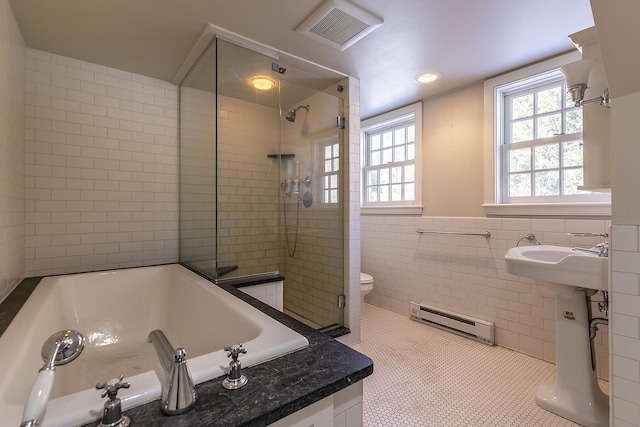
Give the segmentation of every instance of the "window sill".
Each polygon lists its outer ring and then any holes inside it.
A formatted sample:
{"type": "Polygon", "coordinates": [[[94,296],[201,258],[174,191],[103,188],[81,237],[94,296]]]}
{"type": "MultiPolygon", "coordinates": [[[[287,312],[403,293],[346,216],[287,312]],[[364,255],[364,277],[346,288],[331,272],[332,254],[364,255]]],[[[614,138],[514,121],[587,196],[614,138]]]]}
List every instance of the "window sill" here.
{"type": "Polygon", "coordinates": [[[361,215],[411,215],[420,216],[422,215],[423,207],[422,205],[418,205],[414,206],[390,206],[368,207],[361,207],[361,215]]]}
{"type": "Polygon", "coordinates": [[[484,204],[483,207],[487,217],[519,217],[523,216],[530,217],[587,217],[592,218],[597,217],[610,219],[611,213],[611,202],[585,202],[583,203],[559,203],[503,204],[484,204]]]}

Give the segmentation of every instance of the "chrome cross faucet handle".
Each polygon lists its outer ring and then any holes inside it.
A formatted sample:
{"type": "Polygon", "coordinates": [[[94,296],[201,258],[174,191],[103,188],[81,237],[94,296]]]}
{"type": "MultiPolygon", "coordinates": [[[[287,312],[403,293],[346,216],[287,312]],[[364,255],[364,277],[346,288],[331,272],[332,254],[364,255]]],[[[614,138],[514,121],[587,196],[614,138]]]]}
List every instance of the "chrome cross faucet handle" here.
{"type": "Polygon", "coordinates": [[[242,343],[229,347],[225,347],[224,350],[228,352],[227,357],[233,358],[229,365],[229,370],[227,378],[224,379],[222,383],[223,387],[227,389],[237,389],[245,385],[248,381],[241,371],[241,364],[238,360],[238,355],[247,353],[247,349],[242,348],[242,343]]]}
{"type": "Polygon", "coordinates": [[[248,353],[246,349],[242,348],[243,343],[239,343],[241,344],[230,346],[232,347],[224,347],[224,350],[229,352],[226,357],[232,357],[233,361],[237,361],[238,357],[240,353],[244,354],[248,353]]]}
{"type": "Polygon", "coordinates": [[[96,384],[96,389],[101,390],[101,398],[108,397],[108,399],[105,403],[104,407],[102,420],[98,427],[126,427],[130,425],[130,419],[127,417],[122,415],[121,400],[117,397],[117,393],[120,388],[129,388],[131,383],[123,382],[124,375],[120,375],[117,379],[113,379],[103,383],[96,384]]]}

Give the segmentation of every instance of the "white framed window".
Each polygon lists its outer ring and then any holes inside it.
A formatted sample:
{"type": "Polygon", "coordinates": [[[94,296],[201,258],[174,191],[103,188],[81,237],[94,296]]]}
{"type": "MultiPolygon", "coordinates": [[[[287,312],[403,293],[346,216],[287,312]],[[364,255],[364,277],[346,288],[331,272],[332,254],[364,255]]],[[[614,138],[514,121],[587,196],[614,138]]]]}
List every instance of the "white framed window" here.
{"type": "Polygon", "coordinates": [[[327,204],[337,204],[339,200],[339,180],[340,158],[339,142],[330,142],[322,144],[320,149],[321,157],[322,171],[320,174],[321,185],[322,203],[327,204]]]}
{"type": "Polygon", "coordinates": [[[422,103],[417,103],[361,122],[361,161],[362,179],[361,204],[363,213],[382,214],[422,214],[421,193],[421,163],[422,121],[422,103]]]}
{"type": "Polygon", "coordinates": [[[536,78],[532,84],[520,84],[513,88],[502,88],[502,108],[504,116],[503,138],[500,142],[502,178],[501,191],[503,203],[515,203],[553,201],[594,201],[594,195],[589,192],[580,191],[578,187],[583,185],[582,107],[575,107],[566,92],[565,78],[559,70],[547,74],[543,82],[536,78]]]}
{"type": "Polygon", "coordinates": [[[566,82],[559,68],[566,63],[579,59],[579,55],[568,54],[485,82],[485,163],[487,167],[485,174],[485,211],[490,215],[606,215],[610,213],[610,195],[579,190],[583,183],[582,107],[575,107],[566,91],[566,82]]]}

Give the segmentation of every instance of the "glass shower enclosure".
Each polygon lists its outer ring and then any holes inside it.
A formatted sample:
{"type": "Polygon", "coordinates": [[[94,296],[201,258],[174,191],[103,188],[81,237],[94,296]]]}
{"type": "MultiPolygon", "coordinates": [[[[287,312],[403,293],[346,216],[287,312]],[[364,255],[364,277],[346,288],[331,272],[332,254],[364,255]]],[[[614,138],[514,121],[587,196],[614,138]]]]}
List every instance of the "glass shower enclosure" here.
{"type": "Polygon", "coordinates": [[[214,280],[278,273],[284,276],[284,311],[318,329],[330,328],[344,324],[343,309],[338,303],[344,289],[344,190],[347,176],[341,155],[344,143],[343,130],[336,127],[336,120],[343,108],[338,76],[314,75],[313,68],[264,55],[221,39],[214,39],[190,71],[180,86],[180,172],[180,262],[214,280]],[[264,78],[273,85],[270,89],[258,89],[252,85],[256,77],[264,78]]]}

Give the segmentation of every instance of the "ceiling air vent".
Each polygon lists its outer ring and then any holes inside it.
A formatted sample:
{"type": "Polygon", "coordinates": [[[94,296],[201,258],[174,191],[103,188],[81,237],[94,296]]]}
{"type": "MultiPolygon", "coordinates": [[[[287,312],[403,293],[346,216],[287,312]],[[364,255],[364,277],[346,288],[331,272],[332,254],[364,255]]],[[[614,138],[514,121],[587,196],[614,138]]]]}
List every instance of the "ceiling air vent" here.
{"type": "Polygon", "coordinates": [[[344,50],[358,41],[381,25],[383,20],[345,0],[327,0],[297,28],[296,32],[340,50],[344,50]]]}

